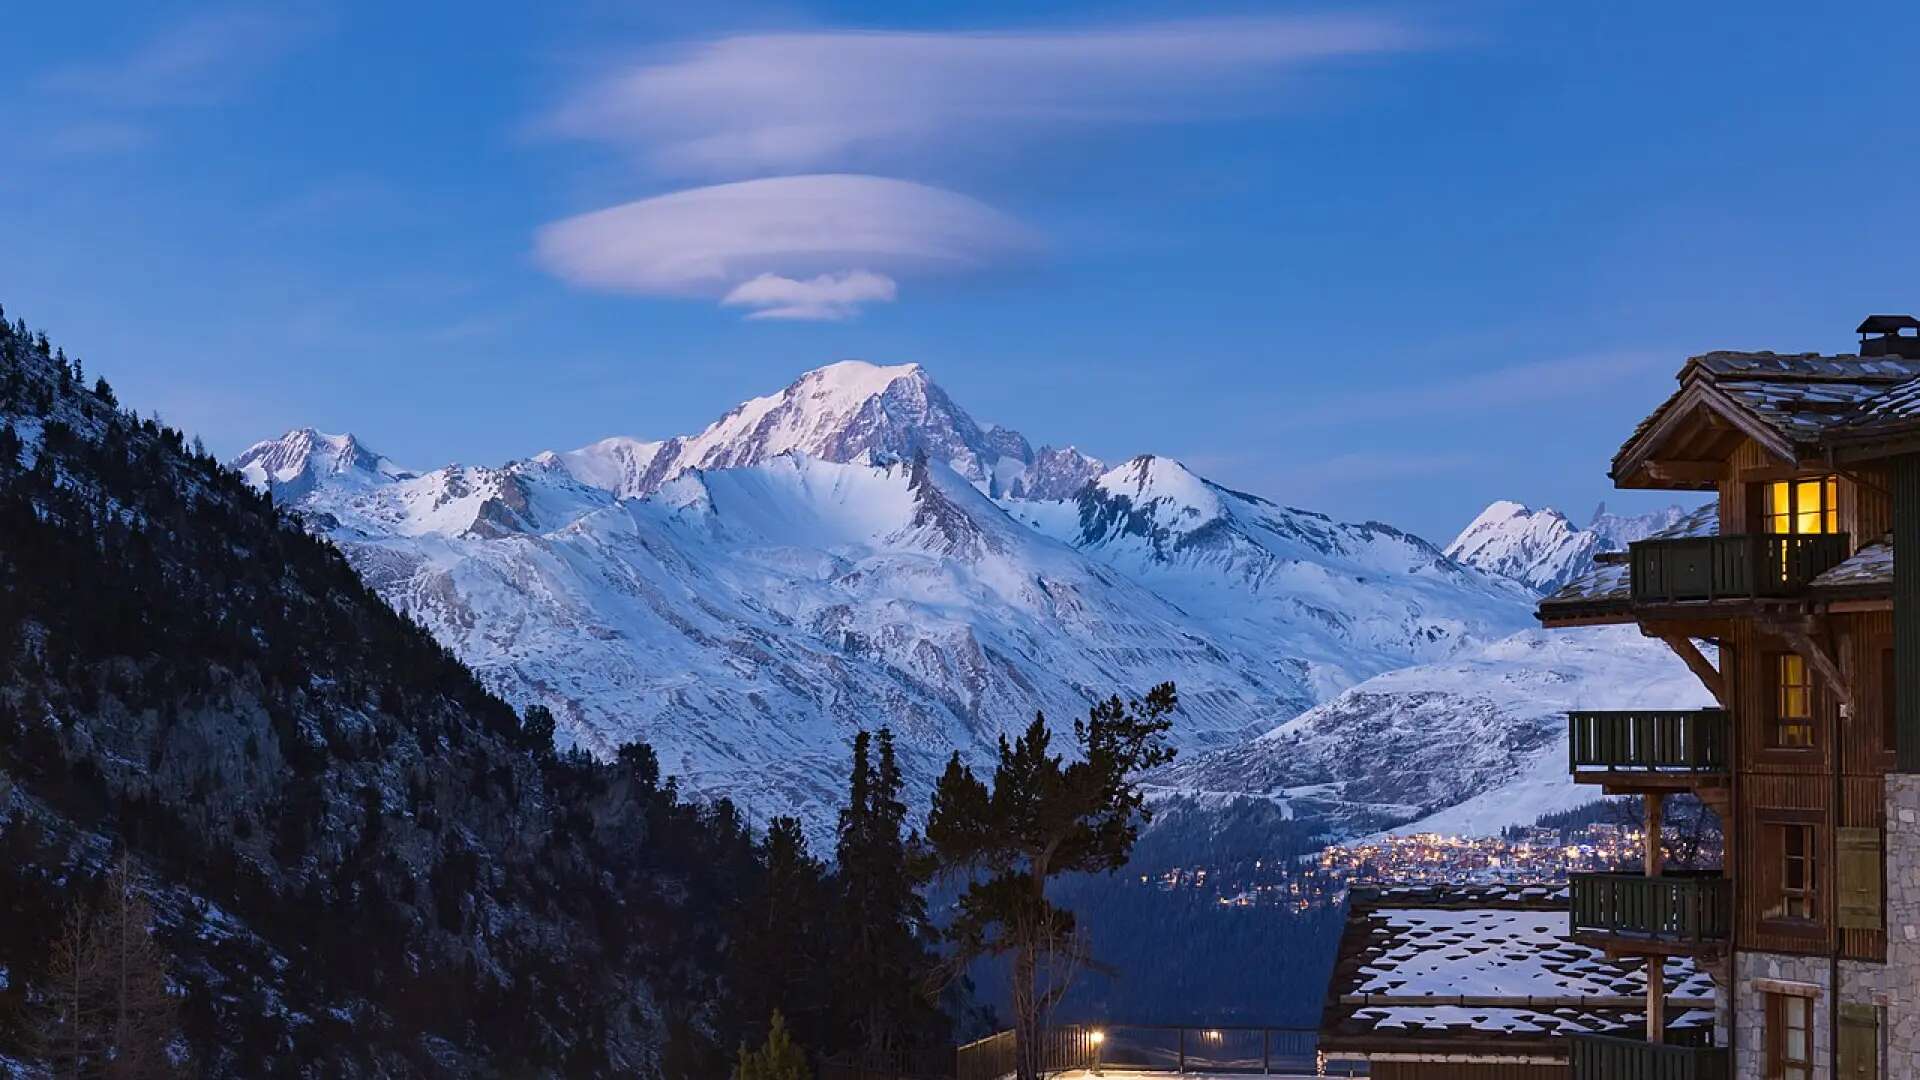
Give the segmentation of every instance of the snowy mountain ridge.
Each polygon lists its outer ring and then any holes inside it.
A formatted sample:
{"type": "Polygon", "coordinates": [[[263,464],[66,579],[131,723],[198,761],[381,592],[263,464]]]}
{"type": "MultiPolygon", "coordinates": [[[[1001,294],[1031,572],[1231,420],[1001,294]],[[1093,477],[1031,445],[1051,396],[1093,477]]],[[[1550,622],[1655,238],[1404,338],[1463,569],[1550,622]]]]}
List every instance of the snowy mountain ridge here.
{"type": "MultiPolygon", "coordinates": [[[[1381,523],[1344,523],[1210,483],[1171,458],[1143,454],[1111,468],[1075,450],[1033,449],[1019,432],[976,422],[917,366],[843,363],[803,375],[780,393],[746,401],[697,434],[654,441],[621,437],[495,466],[458,465],[417,473],[395,467],[351,437],[299,432],[253,446],[235,463],[338,545],[377,591],[427,628],[509,701],[553,707],[564,739],[606,755],[624,741],[646,739],[691,792],[730,795],[757,816],[792,811],[819,831],[831,823],[851,731],[889,723],[899,734],[908,781],[921,797],[951,751],[976,758],[1038,710],[1064,727],[1095,697],[1172,678],[1183,694],[1175,741],[1190,754],[1234,751],[1362,682],[1405,668],[1463,661],[1530,625],[1534,594],[1519,582],[1463,564],[1426,541],[1381,523]]],[[[1408,786],[1400,805],[1427,808],[1436,797],[1413,772],[1384,763],[1376,784],[1408,786]]],[[[1467,770],[1445,793],[1465,800],[1511,779],[1515,769],[1467,770]]],[[[1345,729],[1333,724],[1319,756],[1331,760],[1345,729]]],[[[1502,714],[1493,726],[1534,722],[1502,714]]]]}
{"type": "Polygon", "coordinates": [[[1597,553],[1626,550],[1627,545],[1674,526],[1687,514],[1686,508],[1676,505],[1640,515],[1625,516],[1608,513],[1603,502],[1585,527],[1577,527],[1561,512],[1549,506],[1536,510],[1517,502],[1501,500],[1488,505],[1445,549],[1448,556],[1464,564],[1517,581],[1543,595],[1552,592],[1590,569],[1597,553]]]}

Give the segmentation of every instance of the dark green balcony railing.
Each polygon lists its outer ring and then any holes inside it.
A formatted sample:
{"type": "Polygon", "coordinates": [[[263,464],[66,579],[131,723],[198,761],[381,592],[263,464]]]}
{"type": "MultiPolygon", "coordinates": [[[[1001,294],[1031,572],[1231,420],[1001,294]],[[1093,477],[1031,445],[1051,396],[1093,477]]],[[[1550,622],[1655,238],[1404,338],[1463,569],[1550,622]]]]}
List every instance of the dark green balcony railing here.
{"type": "Polygon", "coordinates": [[[1849,547],[1847,534],[1799,535],[1761,535],[1757,534],[1644,540],[1629,545],[1633,602],[1658,603],[1795,596],[1813,579],[1847,558],[1849,547]]]}
{"type": "Polygon", "coordinates": [[[1572,772],[1703,773],[1725,772],[1729,764],[1729,719],[1725,709],[1692,710],[1581,711],[1569,713],[1570,768],[1572,772]]]}
{"type": "Polygon", "coordinates": [[[1572,1080],[1729,1080],[1731,1070],[1728,1052],[1724,1048],[1650,1043],[1630,1039],[1593,1035],[1571,1035],[1569,1044],[1572,1080]]]}
{"type": "Polygon", "coordinates": [[[1571,925],[1573,932],[1597,932],[1675,944],[1709,944],[1727,940],[1731,920],[1730,883],[1721,876],[1664,875],[1655,877],[1629,873],[1577,873],[1570,875],[1571,925]]]}

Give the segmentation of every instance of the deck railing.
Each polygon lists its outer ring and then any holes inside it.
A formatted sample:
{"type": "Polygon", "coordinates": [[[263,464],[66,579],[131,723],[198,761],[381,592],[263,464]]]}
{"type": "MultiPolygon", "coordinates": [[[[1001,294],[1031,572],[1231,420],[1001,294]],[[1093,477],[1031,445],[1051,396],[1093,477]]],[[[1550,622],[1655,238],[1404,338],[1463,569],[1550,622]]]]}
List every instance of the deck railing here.
{"type": "Polygon", "coordinates": [[[1650,941],[1678,944],[1708,944],[1726,941],[1731,922],[1730,883],[1725,877],[1677,875],[1648,876],[1629,873],[1578,873],[1570,875],[1571,929],[1575,932],[1596,932],[1644,938],[1650,941]]]}
{"type": "Polygon", "coordinates": [[[1571,1080],[1729,1080],[1731,1071],[1728,1052],[1724,1048],[1650,1043],[1636,1040],[1596,1035],[1572,1035],[1570,1039],[1571,1080]]]}
{"type": "Polygon", "coordinates": [[[1632,597],[1635,603],[1659,603],[1794,596],[1800,593],[1812,579],[1846,559],[1849,549],[1847,534],[1787,535],[1756,534],[1643,540],[1630,545],[1632,597]]]}
{"type": "MultiPolygon", "coordinates": [[[[1311,1074],[1316,1066],[1317,1034],[1314,1030],[1226,1025],[1219,1027],[1121,1024],[1100,1024],[1048,1028],[1040,1045],[1043,1068],[1048,1072],[1098,1068],[1131,1072],[1266,1074],[1311,1074]]],[[[1014,1074],[1016,1061],[1013,1032],[1004,1032],[957,1048],[955,1070],[956,1080],[1001,1080],[1014,1074]]]]}
{"type": "Polygon", "coordinates": [[[1729,763],[1729,719],[1725,709],[1675,711],[1649,710],[1623,711],[1582,711],[1569,713],[1570,770],[1576,774],[1594,771],[1617,772],[1681,772],[1702,773],[1725,772],[1729,763]]]}

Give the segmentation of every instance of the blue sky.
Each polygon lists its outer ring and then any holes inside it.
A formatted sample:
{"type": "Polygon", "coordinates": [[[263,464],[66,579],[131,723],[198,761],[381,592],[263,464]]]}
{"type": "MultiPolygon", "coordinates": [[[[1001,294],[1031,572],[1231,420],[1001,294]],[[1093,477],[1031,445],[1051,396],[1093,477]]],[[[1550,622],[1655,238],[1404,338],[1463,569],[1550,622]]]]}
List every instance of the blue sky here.
{"type": "Polygon", "coordinates": [[[520,4],[408,5],[317,1],[307,5],[35,4],[7,13],[10,62],[0,73],[0,301],[223,455],[298,424],[351,431],[408,465],[496,461],[617,433],[656,437],[696,429],[733,403],[838,357],[921,362],[975,415],[1115,459],[1146,450],[1178,456],[1215,480],[1343,517],[1383,519],[1443,540],[1493,497],[1555,504],[1582,518],[1600,498],[1631,509],[1655,500],[1608,491],[1604,462],[1689,353],[1719,347],[1844,351],[1861,314],[1920,309],[1920,155],[1911,128],[1912,76],[1897,46],[1920,30],[1913,6],[1858,4],[1814,19],[1804,5],[1490,2],[1358,7],[1206,4],[580,4],[561,14],[520,4]]]}

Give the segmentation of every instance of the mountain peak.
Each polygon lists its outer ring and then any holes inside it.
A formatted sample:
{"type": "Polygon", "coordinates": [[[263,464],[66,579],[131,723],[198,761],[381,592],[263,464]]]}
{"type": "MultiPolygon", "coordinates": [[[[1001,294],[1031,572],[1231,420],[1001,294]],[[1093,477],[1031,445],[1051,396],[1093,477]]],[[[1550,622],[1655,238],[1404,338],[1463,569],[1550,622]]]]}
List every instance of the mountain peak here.
{"type": "Polygon", "coordinates": [[[1579,529],[1560,511],[1551,507],[1535,509],[1513,500],[1498,500],[1490,504],[1445,548],[1447,556],[1480,570],[1516,580],[1540,592],[1550,592],[1583,573],[1591,564],[1597,552],[1623,550],[1627,545],[1675,524],[1685,514],[1681,507],[1673,506],[1641,515],[1626,516],[1607,513],[1603,502],[1589,526],[1579,529]]]}
{"type": "Polygon", "coordinates": [[[351,433],[329,434],[310,427],[295,428],[275,439],[256,442],[234,460],[233,464],[253,487],[273,492],[277,497],[300,497],[321,482],[371,483],[413,475],[363,444],[351,433]]]}
{"type": "Polygon", "coordinates": [[[1124,495],[1139,501],[1167,500],[1210,517],[1218,513],[1219,499],[1213,486],[1176,459],[1147,454],[1141,454],[1106,472],[1097,481],[1099,488],[1111,494],[1124,495]]]}
{"type": "Polygon", "coordinates": [[[788,387],[788,394],[804,386],[835,395],[864,400],[882,393],[895,382],[904,378],[930,381],[921,365],[913,362],[895,365],[881,365],[858,359],[846,359],[821,366],[804,373],[788,387]]]}

